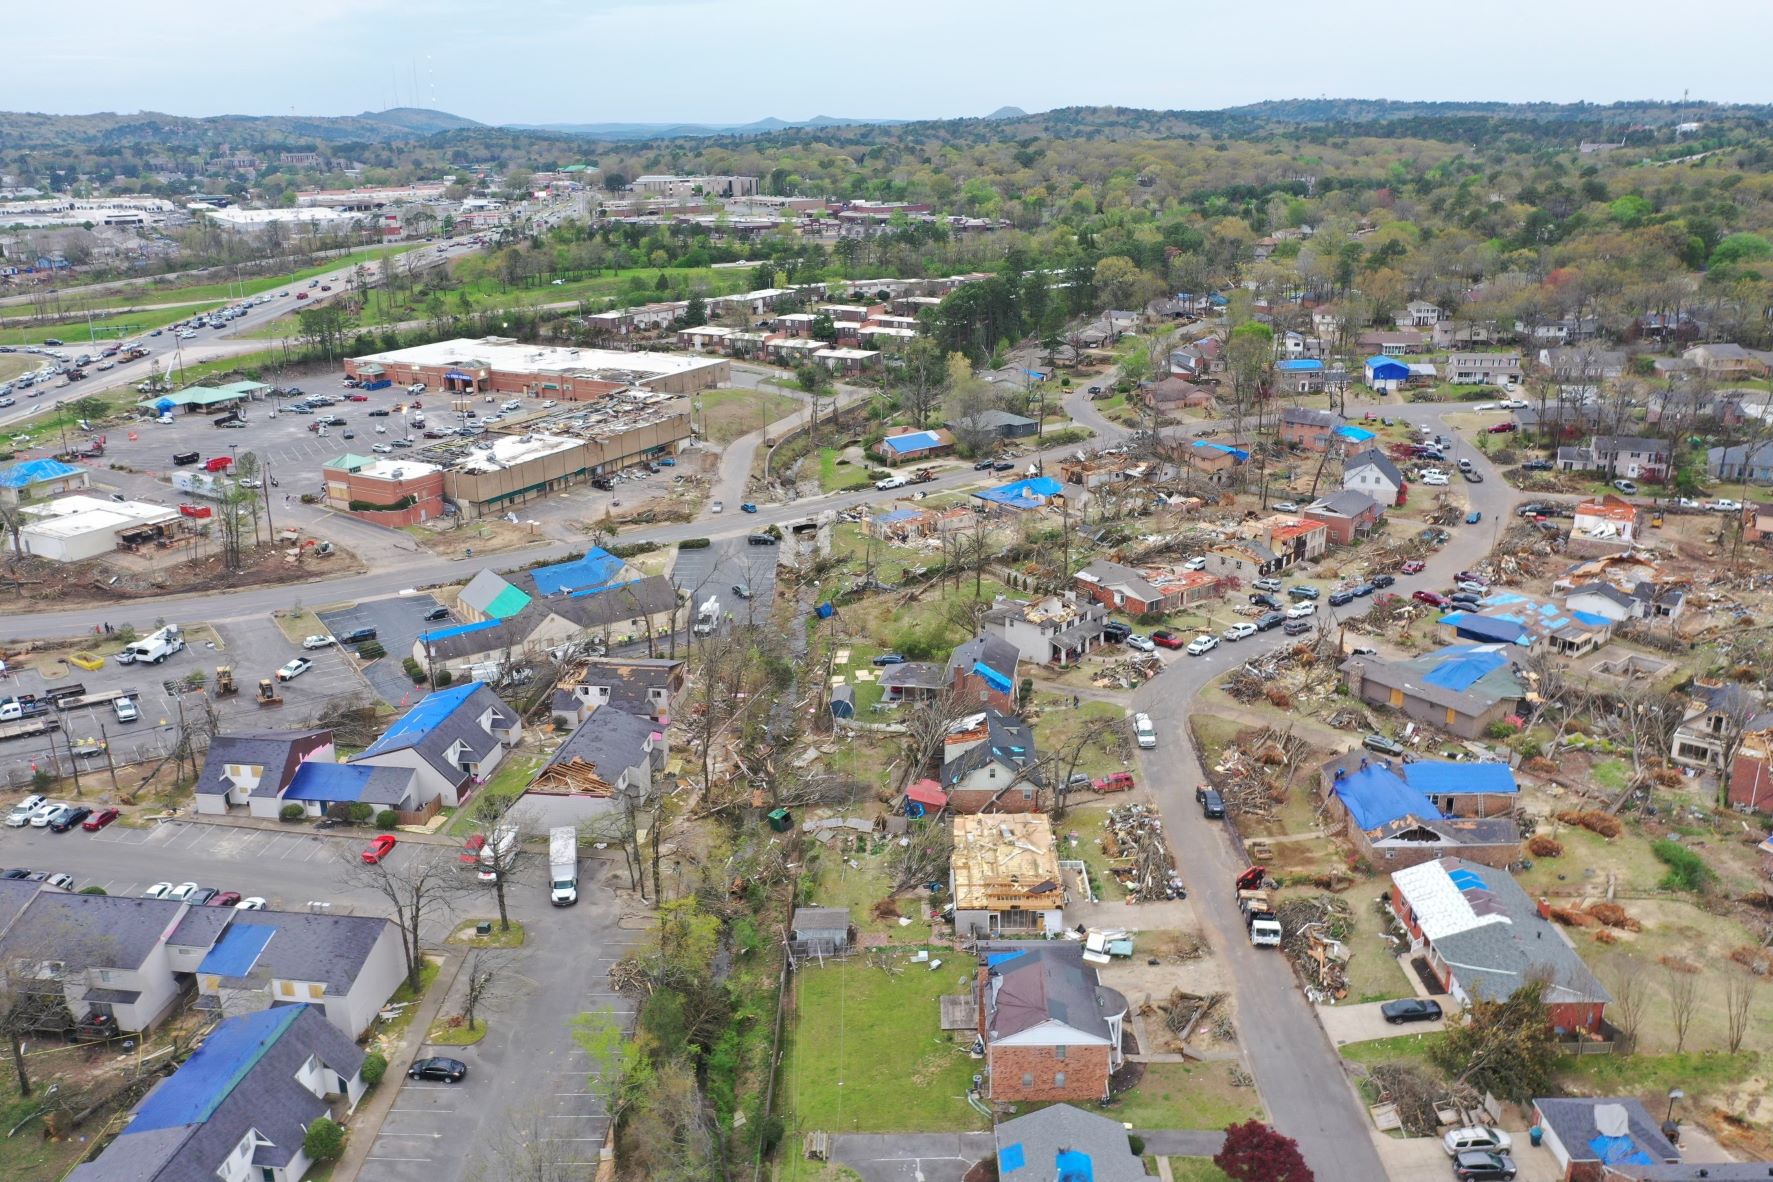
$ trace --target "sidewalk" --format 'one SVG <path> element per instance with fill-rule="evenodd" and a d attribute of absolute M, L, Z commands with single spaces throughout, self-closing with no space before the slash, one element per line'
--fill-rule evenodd
<path fill-rule="evenodd" d="M 289 823 L 277 819 L 225 814 L 204 814 L 190 810 L 165 819 L 185 823 L 194 823 L 246 829 L 265 830 L 300 836 L 341 839 L 362 842 L 381 832 L 370 825 L 342 826 L 318 831 L 309 823 Z M 459 846 L 462 840 L 444 834 L 419 832 L 402 827 L 395 831 L 398 842 L 406 843 Z"/>
<path fill-rule="evenodd" d="M 464 948 L 446 946 L 441 967 L 429 993 L 420 1003 L 398 1046 L 388 1056 L 388 1069 L 382 1081 L 359 1106 L 346 1123 L 348 1134 L 344 1151 L 332 1174 L 333 1182 L 355 1182 L 373 1147 L 380 1129 L 405 1083 L 405 1066 L 413 1059 L 455 982 L 467 955 Z"/>

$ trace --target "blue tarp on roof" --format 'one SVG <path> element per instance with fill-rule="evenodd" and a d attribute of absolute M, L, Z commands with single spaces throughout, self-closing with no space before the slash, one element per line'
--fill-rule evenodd
<path fill-rule="evenodd" d="M 622 560 L 600 548 L 594 548 L 581 558 L 573 561 L 535 569 L 531 573 L 539 594 L 544 596 L 599 587 L 611 581 L 622 571 Z"/>
<path fill-rule="evenodd" d="M 1018 950 L 987 953 L 987 967 L 994 967 L 1024 955 L 1024 951 Z"/>
<path fill-rule="evenodd" d="M 991 503 L 1019 509 L 1037 508 L 1045 504 L 1046 500 L 1063 492 L 1063 486 L 1058 480 L 1044 477 L 1034 477 L 975 493 L 974 497 Z"/>
<path fill-rule="evenodd" d="M 1210 449 L 1234 456 L 1241 462 L 1247 462 L 1251 456 L 1249 451 L 1227 445 L 1201 440 L 1193 442 L 1192 446 L 1198 449 Z"/>
<path fill-rule="evenodd" d="M 942 446 L 943 442 L 935 432 L 925 431 L 886 437 L 883 441 L 888 448 L 895 452 L 904 453 Z"/>
<path fill-rule="evenodd" d="M 392 724 L 361 756 L 368 756 L 409 746 L 438 726 L 474 692 L 483 684 L 477 680 L 430 693 Z"/>
<path fill-rule="evenodd" d="M 1482 877 L 1470 868 L 1462 867 L 1448 872 L 1448 879 L 1461 893 L 1472 891 L 1484 892 L 1488 888 Z"/>
<path fill-rule="evenodd" d="M 1026 1163 L 1024 1148 L 1019 1141 L 1002 1148 L 999 1152 L 998 1159 L 999 1173 L 1004 1175 L 1024 1167 Z"/>
<path fill-rule="evenodd" d="M 1347 425 L 1343 425 L 1334 429 L 1332 433 L 1355 442 L 1366 442 L 1375 438 L 1375 433 L 1362 428 Z"/>
<path fill-rule="evenodd" d="M 1088 1154 L 1078 1150 L 1062 1149 L 1056 1154 L 1056 1169 L 1058 1182 L 1093 1182 L 1093 1162 Z"/>
<path fill-rule="evenodd" d="M 1652 1165 L 1657 1163 L 1650 1155 L 1638 1148 L 1635 1141 L 1630 1136 L 1614 1137 L 1599 1135 L 1587 1142 L 1589 1147 L 1603 1164 L 1612 1165 L 1628 1164 L 1637 1165 Z"/>
<path fill-rule="evenodd" d="M 1323 370 L 1323 361 L 1315 359 L 1295 359 L 1278 362 L 1276 368 L 1282 372 L 1316 372 Z"/>
<path fill-rule="evenodd" d="M 1424 676 L 1424 681 L 1439 688 L 1455 692 L 1463 692 L 1483 677 L 1509 662 L 1500 652 L 1479 650 L 1466 647 L 1451 647 L 1440 651 L 1447 659 Z"/>
<path fill-rule="evenodd" d="M 1009 694 L 1013 688 L 1010 679 L 981 662 L 975 662 L 972 672 L 981 677 L 998 692 Z"/>
<path fill-rule="evenodd" d="M 18 463 L 0 472 L 0 487 L 23 488 L 33 484 L 79 474 L 85 470 L 51 458 L 42 458 Z"/>
<path fill-rule="evenodd" d="M 593 587 L 570 593 L 569 598 L 582 598 L 587 596 L 603 594 L 633 585 L 642 580 L 625 580 L 622 582 Z"/>
<path fill-rule="evenodd" d="M 284 801 L 308 801 L 321 803 L 352 802 L 359 800 L 370 779 L 378 769 L 370 765 L 342 764 L 304 760 L 281 797 Z"/>
<path fill-rule="evenodd" d="M 1602 627 L 1607 626 L 1612 622 L 1605 617 L 1583 611 L 1571 610 L 1570 614 L 1577 621 L 1592 627 Z"/>
<path fill-rule="evenodd" d="M 1373 369 L 1375 376 L 1380 376 L 1380 371 L 1389 368 L 1394 368 L 1403 372 L 1400 376 L 1408 376 L 1408 365 L 1395 358 L 1381 354 L 1368 357 L 1363 364 L 1365 368 Z"/>
<path fill-rule="evenodd" d="M 1361 830 L 1371 830 L 1411 814 L 1424 819 L 1440 819 L 1442 814 L 1421 791 L 1381 764 L 1369 763 L 1367 767 L 1353 770 L 1335 781 L 1334 790 L 1356 824 Z"/>
<path fill-rule="evenodd" d="M 1521 622 L 1503 617 L 1492 617 L 1470 612 L 1459 611 L 1450 613 L 1440 618 L 1439 623 L 1453 627 L 1460 636 L 1486 643 L 1521 643 L 1530 639 L 1529 630 Z"/>
<path fill-rule="evenodd" d="M 873 520 L 880 524 L 894 524 L 921 516 L 921 511 L 910 509 L 897 509 L 875 516 Z"/>
<path fill-rule="evenodd" d="M 229 1019 L 220 1024 L 173 1076 L 153 1090 L 135 1111 L 124 1134 L 202 1124 L 305 1009 L 302 1005 L 287 1005 Z"/>
<path fill-rule="evenodd" d="M 488 620 L 456 625 L 421 633 L 418 639 L 423 643 L 428 644 L 458 635 L 471 633 L 496 627 L 503 621 L 497 618 Z"/>
<path fill-rule="evenodd" d="M 1493 762 L 1468 763 L 1462 762 L 1423 761 L 1404 765 L 1403 776 L 1410 786 L 1430 796 L 1465 793 L 1513 794 L 1519 791 L 1514 775 L 1508 764 Z"/>
<path fill-rule="evenodd" d="M 263 950 L 277 931 L 274 925 L 237 925 L 229 927 L 199 965 L 199 972 L 231 978 L 243 977 L 249 972 Z"/>

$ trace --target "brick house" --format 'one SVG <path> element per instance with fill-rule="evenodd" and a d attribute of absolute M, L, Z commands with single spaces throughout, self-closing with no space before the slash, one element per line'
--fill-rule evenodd
<path fill-rule="evenodd" d="M 1306 520 L 1321 524 L 1326 528 L 1328 541 L 1341 545 L 1351 545 L 1371 534 L 1379 525 L 1383 516 L 1383 508 L 1374 498 L 1362 492 L 1346 490 L 1308 505 L 1301 513 Z"/>
<path fill-rule="evenodd" d="M 1462 1006 L 1476 999 L 1503 1001 L 1530 977 L 1543 979 L 1546 1017 L 1559 1032 L 1601 1029 L 1605 1005 L 1612 999 L 1562 933 L 1508 873 L 1452 856 L 1392 872 L 1391 910 L 1410 938 L 1411 950 L 1423 958 L 1441 986 Z"/>
<path fill-rule="evenodd" d="M 985 1048 L 985 1096 L 994 1101 L 1098 1101 L 1107 1098 L 1110 1075 L 1124 1063 L 1122 1039 L 1129 1006 L 1123 994 L 1100 984 L 1095 969 L 1082 960 L 1082 947 L 1076 943 L 984 944 L 974 983 L 979 1037 Z"/>
<path fill-rule="evenodd" d="M 1039 790 L 1045 781 L 1032 728 L 1019 716 L 989 710 L 956 721 L 944 739 L 939 785 L 946 793 L 948 807 L 956 814 L 1035 812 L 1040 806 Z"/>
<path fill-rule="evenodd" d="M 976 704 L 990 707 L 1006 713 L 1014 712 L 1018 667 L 1020 656 L 1017 647 L 1001 636 L 987 633 L 976 637 L 952 650 L 945 668 L 944 682 L 951 687 L 958 701 L 970 707 Z"/>
<path fill-rule="evenodd" d="M 1279 428 L 1279 438 L 1282 442 L 1302 447 L 1315 452 L 1324 452 L 1329 445 L 1331 432 L 1339 421 L 1331 412 L 1296 408 L 1288 408 L 1282 411 Z"/>
<path fill-rule="evenodd" d="M 1506 644 L 1485 643 L 1449 646 L 1401 661 L 1387 661 L 1374 656 L 1353 655 L 1340 666 L 1350 693 L 1367 703 L 1390 707 L 1408 717 L 1465 738 L 1480 738 L 1489 725 L 1502 720 L 1521 707 L 1527 691 L 1514 671 L 1515 657 Z"/>
<path fill-rule="evenodd" d="M 1502 870 L 1520 858 L 1521 833 L 1509 812 L 1518 800 L 1518 789 L 1506 765 L 1429 762 L 1396 763 L 1356 750 L 1328 761 L 1319 769 L 1320 788 L 1331 816 L 1342 820 L 1346 834 L 1362 858 L 1387 873 L 1451 855 Z"/>
<path fill-rule="evenodd" d="M 1225 484 L 1232 473 L 1249 461 L 1250 452 L 1246 449 L 1204 440 L 1194 440 L 1183 452 L 1185 463 L 1190 473 L 1216 485 Z"/>
<path fill-rule="evenodd" d="M 1131 615 L 1166 614 L 1221 595 L 1220 579 L 1204 572 L 1156 568 L 1135 569 L 1105 560 L 1096 560 L 1074 575 L 1074 590 L 1111 610 L 1123 611 Z"/>

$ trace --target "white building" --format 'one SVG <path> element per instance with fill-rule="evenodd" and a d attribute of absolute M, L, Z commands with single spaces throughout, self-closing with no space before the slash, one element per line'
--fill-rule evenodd
<path fill-rule="evenodd" d="M 138 541 L 146 542 L 170 534 L 181 517 L 175 508 L 135 501 L 116 502 L 77 494 L 37 506 L 28 506 L 22 511 L 33 520 L 18 531 L 26 552 L 54 561 L 74 562 L 107 556 Z"/>

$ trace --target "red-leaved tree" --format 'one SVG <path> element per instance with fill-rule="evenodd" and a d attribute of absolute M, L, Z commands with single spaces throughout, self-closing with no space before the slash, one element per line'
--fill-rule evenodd
<path fill-rule="evenodd" d="M 1314 1182 L 1314 1176 L 1302 1158 L 1296 1141 L 1257 1121 L 1228 1126 L 1224 1145 L 1212 1161 L 1234 1182 Z"/>

